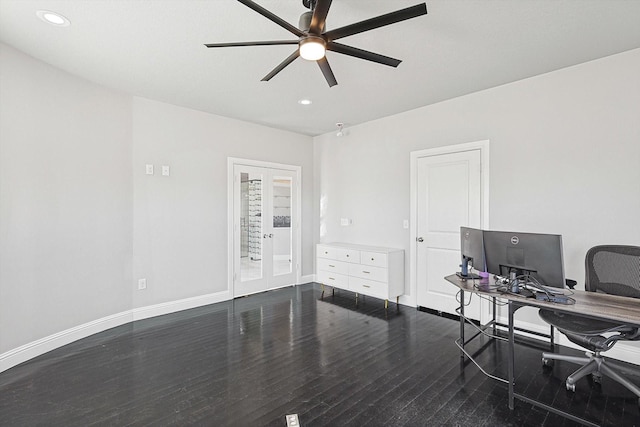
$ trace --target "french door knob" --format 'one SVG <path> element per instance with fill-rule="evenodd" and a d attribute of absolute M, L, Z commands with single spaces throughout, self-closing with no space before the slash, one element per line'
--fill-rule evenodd
<path fill-rule="evenodd" d="M 422 243 L 424 240 L 422 237 L 419 237 L 415 240 L 418 240 L 416 241 Z"/>

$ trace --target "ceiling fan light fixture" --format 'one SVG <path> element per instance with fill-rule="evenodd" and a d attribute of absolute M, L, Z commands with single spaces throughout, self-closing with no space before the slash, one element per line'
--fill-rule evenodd
<path fill-rule="evenodd" d="M 301 57 L 306 60 L 312 61 L 316 61 L 324 57 L 326 49 L 326 44 L 323 38 L 314 36 L 309 36 L 299 42 L 299 52 Z"/>

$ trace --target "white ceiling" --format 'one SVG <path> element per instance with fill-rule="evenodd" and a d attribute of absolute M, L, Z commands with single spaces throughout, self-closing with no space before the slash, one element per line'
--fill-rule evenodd
<path fill-rule="evenodd" d="M 336 129 L 336 122 L 344 122 L 346 127 L 635 48 L 640 48 L 640 0 L 427 0 L 427 15 L 343 39 L 339 42 L 404 60 L 397 69 L 330 52 L 326 54 L 339 84 L 329 89 L 317 64 L 298 59 L 267 83 L 259 80 L 295 50 L 295 46 L 270 46 L 206 49 L 203 43 L 287 39 L 296 39 L 290 33 L 235 0 L 0 0 L 0 40 L 59 68 L 120 91 L 181 106 L 314 136 Z M 334 0 L 327 19 L 328 30 L 417 4 L 421 0 Z M 301 0 L 256 0 L 259 4 L 296 26 L 304 8 Z M 35 14 L 40 9 L 55 11 L 67 17 L 72 24 L 64 29 L 43 23 Z M 298 104 L 300 98 L 310 98 L 314 104 L 305 107 Z"/>

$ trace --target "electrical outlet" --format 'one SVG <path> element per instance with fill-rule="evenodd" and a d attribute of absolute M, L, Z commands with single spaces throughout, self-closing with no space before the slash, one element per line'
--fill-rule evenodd
<path fill-rule="evenodd" d="M 153 164 L 146 164 L 146 168 L 145 170 L 147 175 L 153 175 L 154 173 L 154 168 Z"/>
<path fill-rule="evenodd" d="M 403 221 L 403 228 L 405 229 L 409 229 L 409 220 L 404 219 L 406 220 Z"/>
<path fill-rule="evenodd" d="M 142 290 L 146 289 L 147 285 L 146 277 L 138 280 L 138 290 Z"/>
<path fill-rule="evenodd" d="M 166 165 L 162 165 L 162 176 L 170 176 L 170 166 Z"/>

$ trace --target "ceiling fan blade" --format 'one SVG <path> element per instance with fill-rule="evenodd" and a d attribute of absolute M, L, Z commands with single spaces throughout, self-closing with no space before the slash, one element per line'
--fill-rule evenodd
<path fill-rule="evenodd" d="M 330 88 L 331 87 L 337 85 L 337 81 L 327 60 L 326 57 L 324 57 L 318 60 L 317 61 L 317 62 Z"/>
<path fill-rule="evenodd" d="M 239 42 L 223 43 L 219 43 L 205 44 L 206 48 L 229 47 L 259 46 L 282 45 L 288 45 L 297 44 L 300 42 L 297 40 L 277 40 L 273 41 L 259 41 Z"/>
<path fill-rule="evenodd" d="M 258 13 L 262 15 L 273 22 L 277 24 L 299 37 L 305 36 L 305 33 L 296 27 L 290 24 L 284 20 L 261 6 L 250 0 L 237 0 L 241 3 L 252 9 Z"/>
<path fill-rule="evenodd" d="M 296 51 L 293 53 L 283 61 L 275 68 L 268 74 L 263 78 L 262 77 L 261 81 L 268 81 L 281 71 L 296 59 L 297 59 L 299 55 L 299 51 L 297 48 Z"/>
<path fill-rule="evenodd" d="M 357 48 L 333 42 L 329 42 L 327 45 L 327 49 L 331 51 L 347 55 L 366 60 L 394 67 L 396 67 L 403 61 L 375 53 Z"/>
<path fill-rule="evenodd" d="M 378 28 L 423 15 L 427 13 L 426 3 L 422 3 L 417 5 L 396 11 L 356 23 L 325 32 L 324 34 L 329 41 L 349 36 Z"/>
<path fill-rule="evenodd" d="M 332 0 L 317 0 L 312 18 L 310 24 L 309 33 L 319 35 L 317 34 L 321 34 L 324 29 L 327 15 L 332 2 Z"/>

